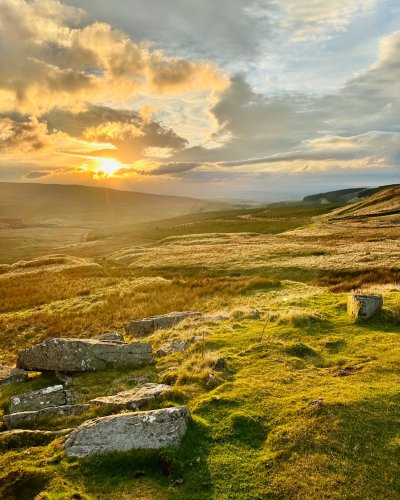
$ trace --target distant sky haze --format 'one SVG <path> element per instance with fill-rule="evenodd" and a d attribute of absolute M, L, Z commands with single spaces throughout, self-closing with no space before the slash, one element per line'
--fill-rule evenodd
<path fill-rule="evenodd" d="M 153 0 L 68 0 L 0 0 L 0 181 L 74 183 L 138 191 L 212 198 L 234 198 L 264 200 L 293 199 L 329 189 L 399 183 L 400 163 L 400 1 L 394 0 Z"/>

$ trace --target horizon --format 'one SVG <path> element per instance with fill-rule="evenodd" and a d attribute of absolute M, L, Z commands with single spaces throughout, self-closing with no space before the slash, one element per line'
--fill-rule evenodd
<path fill-rule="evenodd" d="M 113 2 L 80 0 L 61 2 L 54 0 L 0 0 L 0 60 L 4 70 L 0 82 L 0 181 L 90 185 L 139 192 L 216 199 L 280 200 L 301 198 L 308 194 L 362 186 L 370 187 L 396 183 L 398 178 L 400 135 L 398 124 L 400 67 L 398 63 L 400 7 L 396 0 L 361 0 L 320 2 L 255 0 L 227 2 L 223 9 L 209 0 L 203 3 L 155 0 L 144 6 L 138 0 Z"/>

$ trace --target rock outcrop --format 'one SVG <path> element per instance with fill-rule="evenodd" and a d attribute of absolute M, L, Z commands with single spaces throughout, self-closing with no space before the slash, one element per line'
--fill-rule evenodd
<path fill-rule="evenodd" d="M 190 318 L 199 318 L 203 315 L 200 312 L 187 311 L 183 312 L 173 312 L 165 315 L 155 316 L 134 320 L 131 321 L 125 328 L 127 333 L 138 337 L 147 335 L 152 333 L 156 330 L 170 328 L 184 320 Z"/>
<path fill-rule="evenodd" d="M 144 404 L 165 393 L 171 391 L 172 387 L 165 384 L 147 383 L 136 388 L 118 393 L 112 396 L 107 396 L 95 398 L 90 402 L 98 405 L 105 406 L 117 409 L 140 409 Z"/>
<path fill-rule="evenodd" d="M 144 412 L 128 413 L 96 418 L 85 422 L 70 434 L 64 444 L 67 455 L 81 457 L 107 453 L 115 451 L 127 451 L 135 449 L 156 449 L 179 446 L 180 442 L 186 431 L 189 414 L 188 407 L 173 407 L 163 409 Z"/>
<path fill-rule="evenodd" d="M 383 305 L 383 299 L 381 295 L 352 294 L 348 296 L 347 311 L 349 315 L 355 318 L 359 318 L 364 320 L 368 319 L 382 309 Z"/>
<path fill-rule="evenodd" d="M 65 405 L 71 402 L 71 396 L 68 390 L 67 392 L 62 385 L 54 385 L 35 391 L 24 393 L 11 398 L 10 409 L 10 413 L 13 413 L 29 411 L 35 411 L 50 407 Z"/>
<path fill-rule="evenodd" d="M 16 383 L 22 382 L 26 380 L 28 376 L 28 374 L 25 370 L 0 364 L 0 385 L 10 385 Z"/>
<path fill-rule="evenodd" d="M 7 429 L 14 429 L 40 425 L 43 422 L 47 421 L 53 417 L 61 417 L 82 414 L 90 408 L 90 404 L 82 404 L 80 405 L 67 405 L 54 407 L 50 407 L 35 411 L 25 411 L 4 415 L 3 418 L 4 423 Z"/>
<path fill-rule="evenodd" d="M 28 349 L 22 350 L 18 355 L 17 367 L 28 370 L 43 371 L 76 372 L 103 370 L 111 368 L 133 368 L 153 363 L 151 344 L 138 342 L 130 343 L 120 343 L 90 339 L 54 338 L 50 338 Z"/>

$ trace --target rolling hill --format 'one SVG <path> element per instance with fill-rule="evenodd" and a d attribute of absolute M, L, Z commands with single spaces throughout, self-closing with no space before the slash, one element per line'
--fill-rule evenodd
<path fill-rule="evenodd" d="M 0 182 L 0 262 L 13 262 L 19 259 L 27 259 L 55 252 L 63 252 L 84 245 L 91 230 L 106 227 L 117 228 L 122 225 L 148 223 L 157 220 L 225 208 L 230 208 L 228 204 L 185 197 L 159 195 L 117 190 L 107 188 L 72 185 L 14 183 Z M 97 250 L 90 247 L 88 251 L 91 256 Z"/>
<path fill-rule="evenodd" d="M 158 195 L 127 191 L 123 191 L 100 187 L 93 187 L 78 185 L 36 184 L 0 182 L 0 222 L 23 226 L 27 225 L 68 226 L 82 225 L 94 227 L 106 224 L 117 224 L 137 222 L 141 222 L 207 210 L 215 208 L 215 204 L 197 199 L 175 196 Z"/>
<path fill-rule="evenodd" d="M 358 202 L 340 208 L 327 215 L 331 222 L 369 226 L 390 227 L 400 224 L 400 185 L 395 185 L 377 191 L 367 198 Z"/>
<path fill-rule="evenodd" d="M 326 192 L 305 196 L 303 199 L 304 202 L 309 203 L 347 203 L 353 201 L 364 199 L 382 190 L 392 187 L 392 185 L 383 186 L 372 188 L 354 188 L 344 189 Z"/>

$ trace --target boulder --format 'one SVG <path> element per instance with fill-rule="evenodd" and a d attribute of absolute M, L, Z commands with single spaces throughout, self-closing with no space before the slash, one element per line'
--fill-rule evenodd
<path fill-rule="evenodd" d="M 119 333 L 115 333 L 109 332 L 111 333 L 106 333 L 95 337 L 95 339 L 102 341 L 119 342 L 125 343 L 123 342 L 125 342 L 123 334 Z"/>
<path fill-rule="evenodd" d="M 154 363 L 150 343 L 118 343 L 93 339 L 50 338 L 28 349 L 22 350 L 18 355 L 17 367 L 29 370 L 44 371 L 75 372 L 93 371 L 114 368 L 132 368 Z"/>
<path fill-rule="evenodd" d="M 140 409 L 146 402 L 150 401 L 164 393 L 169 391 L 173 388 L 167 384 L 147 383 L 136 388 L 118 393 L 112 396 L 107 396 L 95 398 L 90 402 L 98 405 L 107 406 L 120 409 Z"/>
<path fill-rule="evenodd" d="M 9 429 L 24 428 L 38 425 L 41 423 L 45 422 L 54 417 L 65 416 L 78 415 L 83 413 L 90 408 L 90 404 L 82 404 L 80 405 L 68 405 L 44 408 L 36 411 L 25 411 L 4 415 L 3 419 L 5 426 Z"/>
<path fill-rule="evenodd" d="M 203 315 L 199 312 L 185 311 L 187 312 L 173 312 L 168 314 L 133 320 L 125 327 L 126 332 L 135 336 L 144 336 L 152 333 L 156 330 L 170 328 L 188 318 L 198 318 Z"/>
<path fill-rule="evenodd" d="M 28 374 L 25 370 L 0 364 L 0 385 L 10 385 L 16 383 L 22 382 L 26 380 L 28 376 Z"/>
<path fill-rule="evenodd" d="M 59 406 L 68 404 L 71 400 L 71 396 L 68 390 L 67 392 L 62 385 L 54 385 L 38 390 L 21 394 L 11 398 L 10 409 L 10 413 L 14 413 L 28 411 L 34 411 L 49 407 Z"/>
<path fill-rule="evenodd" d="M 355 318 L 359 318 L 364 320 L 368 319 L 382 309 L 383 305 L 383 299 L 381 295 L 352 294 L 348 296 L 347 311 L 349 315 Z"/>
<path fill-rule="evenodd" d="M 65 452 L 70 456 L 84 457 L 92 455 L 103 454 L 116 451 L 129 451 L 135 449 L 156 449 L 179 446 L 180 442 L 186 431 L 189 414 L 189 408 L 182 406 L 143 412 L 127 413 L 96 418 L 85 422 L 70 434 L 64 444 Z"/>

